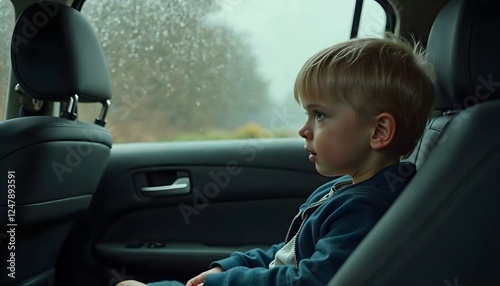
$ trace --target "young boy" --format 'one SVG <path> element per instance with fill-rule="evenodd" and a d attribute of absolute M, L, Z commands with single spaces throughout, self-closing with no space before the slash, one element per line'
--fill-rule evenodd
<path fill-rule="evenodd" d="M 228 258 L 212 263 L 211 269 L 191 279 L 186 285 L 326 285 L 343 263 L 386 211 L 407 184 L 415 172 L 415 165 L 399 162 L 410 155 L 420 137 L 432 111 L 434 99 L 431 67 L 418 45 L 412 46 L 392 36 L 387 39 L 354 39 L 322 50 L 307 61 L 298 74 L 294 88 L 295 99 L 305 108 L 307 119 L 298 134 L 305 139 L 305 149 L 320 174 L 331 177 L 345 175 L 318 188 L 300 208 L 299 212 L 292 222 L 285 241 L 266 250 L 255 249 L 245 253 L 235 252 Z M 178 282 L 164 281 L 147 285 L 183 285 Z M 124 281 L 117 286 L 145 285 L 134 281 Z"/>

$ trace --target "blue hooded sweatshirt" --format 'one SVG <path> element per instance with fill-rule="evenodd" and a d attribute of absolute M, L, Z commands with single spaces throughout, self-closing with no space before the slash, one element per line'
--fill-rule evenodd
<path fill-rule="evenodd" d="M 356 184 L 351 184 L 350 176 L 344 176 L 327 183 L 318 188 L 299 209 L 299 212 L 293 221 L 288 232 L 285 242 L 274 245 L 267 250 L 254 249 L 244 253 L 235 251 L 230 257 L 212 263 L 210 267 L 221 266 L 225 272 L 207 275 L 203 286 L 222 285 L 242 286 L 257 285 L 261 286 L 270 285 L 326 285 L 348 257 L 396 199 L 415 173 L 415 165 L 408 163 L 402 163 L 398 165 L 386 167 L 370 178 Z M 289 240 L 293 240 L 293 263 L 284 265 L 268 266 L 275 258 L 276 254 Z"/>

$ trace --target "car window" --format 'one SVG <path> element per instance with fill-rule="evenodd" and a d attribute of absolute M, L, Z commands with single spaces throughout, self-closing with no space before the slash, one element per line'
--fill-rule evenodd
<path fill-rule="evenodd" d="M 272 0 L 229 0 L 197 1 L 175 0 L 170 1 L 150 0 L 139 1 L 87 0 L 81 10 L 94 26 L 101 41 L 112 78 L 113 94 L 106 127 L 110 130 L 116 143 L 126 142 L 271 137 L 297 137 L 297 131 L 304 119 L 304 112 L 293 99 L 293 85 L 296 74 L 306 59 L 319 50 L 349 38 L 356 1 L 334 0 Z M 365 0 L 363 6 L 358 36 L 382 35 L 385 28 L 385 12 L 375 0 Z M 0 72 L 2 76 L 0 108 L 2 113 L 10 63 L 8 41 L 0 52 Z M 80 103 L 79 113 L 80 119 L 91 120 L 99 115 L 100 105 Z M 13 12 L 9 1 L 0 1 L 2 20 L 12 16 Z M 10 39 L 12 25 L 3 24 L 0 31 L 4 37 Z"/>
<path fill-rule="evenodd" d="M 108 117 L 108 126 L 116 142 L 183 140 L 295 136 L 304 118 L 304 112 L 293 100 L 293 85 L 296 74 L 306 59 L 321 49 L 349 38 L 356 1 L 334 0 L 302 0 L 298 1 L 278 0 L 161 1 L 157 0 L 133 1 L 86 1 L 82 11 L 95 26 L 102 43 L 113 81 L 113 98 Z M 360 36 L 382 35 L 385 28 L 385 12 L 376 1 L 368 1 L 364 4 L 359 32 Z M 92 116 L 96 116 L 99 108 L 93 107 Z"/>
<path fill-rule="evenodd" d="M 11 63 L 10 58 L 10 41 L 13 29 L 14 23 L 14 12 L 13 7 L 10 1 L 5 1 L 1 0 L 0 3 L 0 20 L 2 24 L 0 26 L 0 37 L 5 40 L 0 41 L 0 121 L 4 120 L 6 97 L 8 89 L 8 82 L 9 80 Z"/>
<path fill-rule="evenodd" d="M 374 37 L 383 36 L 387 20 L 386 11 L 382 8 L 378 2 L 374 1 L 363 1 L 359 26 L 358 33 L 358 37 Z"/>

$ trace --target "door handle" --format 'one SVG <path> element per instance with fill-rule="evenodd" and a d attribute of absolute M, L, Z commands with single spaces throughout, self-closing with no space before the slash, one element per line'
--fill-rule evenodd
<path fill-rule="evenodd" d="M 189 177 L 182 177 L 178 178 L 170 185 L 155 186 L 143 187 L 141 188 L 141 192 L 146 196 L 152 197 L 161 196 L 165 196 L 182 195 L 190 193 L 190 184 Z"/>

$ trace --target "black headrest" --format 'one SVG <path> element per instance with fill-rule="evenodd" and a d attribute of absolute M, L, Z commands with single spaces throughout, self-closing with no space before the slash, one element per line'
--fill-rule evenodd
<path fill-rule="evenodd" d="M 77 95 L 80 102 L 102 102 L 111 98 L 111 81 L 106 61 L 100 43 L 92 26 L 79 11 L 72 8 L 56 2 L 39 2 L 30 6 L 21 13 L 14 28 L 11 48 L 12 66 L 16 78 L 21 88 L 28 94 L 36 98 L 57 101 L 67 100 L 68 96 Z"/>
<path fill-rule="evenodd" d="M 436 68 L 436 77 L 437 107 L 442 110 L 451 109 L 462 109 L 484 101 L 500 98 L 500 38 L 497 33 L 500 29 L 500 0 L 450 0 L 438 15 L 433 25 L 428 39 L 427 50 L 432 61 Z"/>

